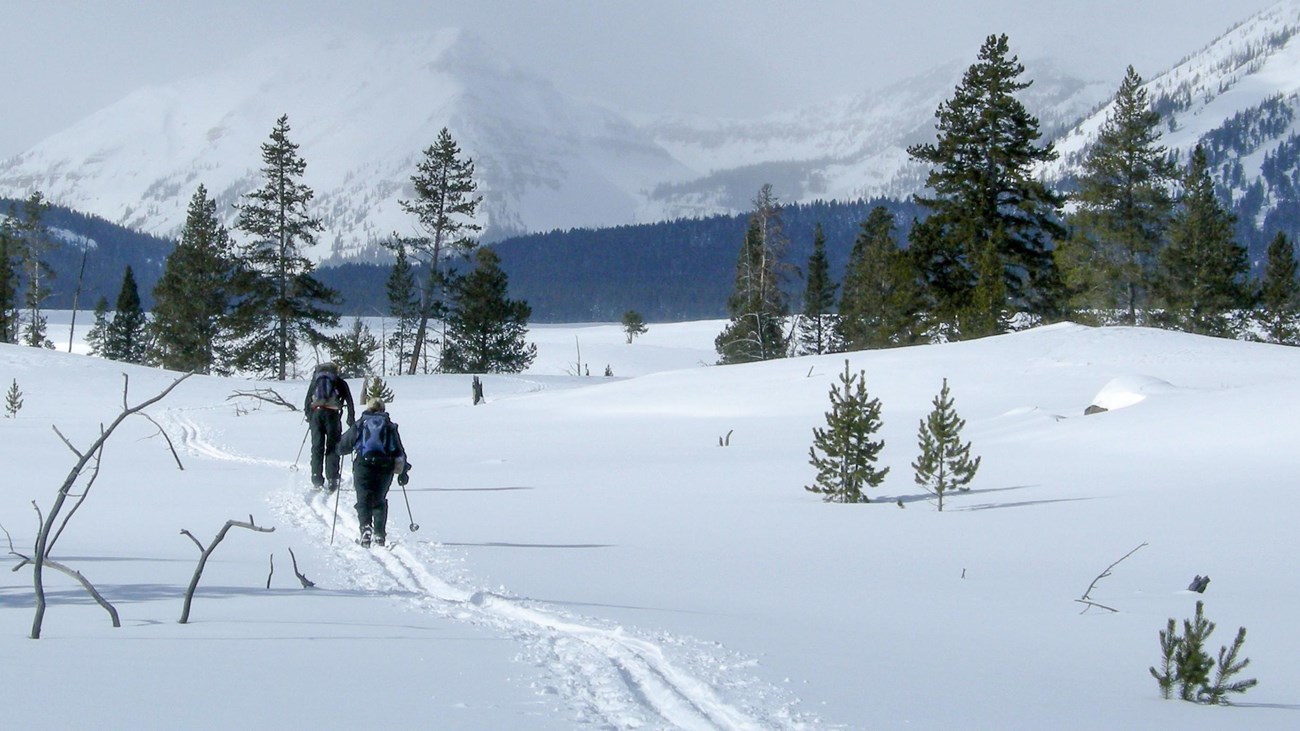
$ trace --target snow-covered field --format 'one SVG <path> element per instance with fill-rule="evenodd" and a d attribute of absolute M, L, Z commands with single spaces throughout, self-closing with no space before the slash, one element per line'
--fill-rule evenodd
<path fill-rule="evenodd" d="M 769 729 L 1292 729 L 1300 725 L 1300 553 L 1297 549 L 1300 350 L 1144 329 L 1055 326 L 979 341 L 849 355 L 883 405 L 886 480 L 864 505 L 827 504 L 802 488 L 814 478 L 806 456 L 844 355 L 711 368 L 716 322 L 656 324 L 629 346 L 617 325 L 536 327 L 539 360 L 525 375 L 483 377 L 487 404 L 472 407 L 469 376 L 393 376 L 394 413 L 415 466 L 407 494 L 390 494 L 391 551 L 359 549 L 347 485 L 336 503 L 308 490 L 302 414 L 231 394 L 266 386 L 299 403 L 306 383 L 263 383 L 195 376 L 148 412 L 176 445 L 181 471 L 154 423 L 134 416 L 109 441 L 99 479 L 52 553 L 91 580 L 122 615 L 120 629 L 70 578 L 47 571 L 50 602 L 41 640 L 28 639 L 34 609 L 30 569 L 0 573 L 0 727 L 19 729 Z M 51 427 L 82 449 L 120 412 L 124 372 L 133 404 L 162 390 L 176 375 L 66 353 L 0 345 L 0 391 L 17 381 L 25 402 L 16 419 L 0 419 L 0 520 L 18 551 L 30 551 L 38 522 L 75 458 Z M 1146 669 L 1159 659 L 1157 634 L 1169 618 L 1190 617 L 1199 598 L 1217 625 L 1212 651 L 1247 626 L 1248 675 L 1261 681 L 1231 708 L 1162 700 Z M 918 425 L 946 376 L 982 466 L 969 493 L 951 495 L 940 513 L 911 479 Z M 232 529 L 207 565 L 187 625 L 176 621 L 200 551 L 181 529 L 208 543 L 227 520 L 251 517 L 274 533 Z M 1115 613 L 1075 602 L 1107 566 L 1145 541 L 1090 593 Z M 1197 573 L 1213 578 L 1204 596 L 1185 590 Z M 315 588 L 300 588 L 288 549 Z M 1093 402 L 1113 410 L 1084 417 Z"/>

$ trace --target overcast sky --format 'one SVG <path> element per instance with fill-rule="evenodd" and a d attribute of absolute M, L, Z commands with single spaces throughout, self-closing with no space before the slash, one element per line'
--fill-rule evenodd
<path fill-rule="evenodd" d="M 952 60 L 972 61 L 987 34 L 1005 32 L 1022 60 L 1049 54 L 1075 73 L 1118 84 L 1126 65 L 1133 64 L 1144 77 L 1152 77 L 1276 0 L 679 0 L 0 0 L 0 53 L 6 81 L 0 115 L 0 158 L 15 154 L 140 87 L 197 75 L 288 32 L 316 27 L 349 28 L 375 35 L 457 26 L 474 31 L 505 56 L 551 80 L 561 91 L 632 112 L 699 112 L 719 116 L 750 116 L 879 87 Z"/>

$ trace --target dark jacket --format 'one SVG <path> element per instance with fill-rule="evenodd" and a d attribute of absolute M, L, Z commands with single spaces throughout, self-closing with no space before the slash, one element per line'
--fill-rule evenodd
<path fill-rule="evenodd" d="M 316 370 L 309 382 L 304 402 L 304 413 L 310 415 L 314 409 L 328 409 L 339 413 L 345 407 L 347 411 L 347 422 L 350 426 L 355 420 L 355 410 L 353 398 L 346 380 L 337 375 L 337 370 L 327 365 L 323 365 Z M 328 374 L 333 380 L 338 396 L 327 401 L 317 402 L 313 395 L 316 379 L 323 373 Z"/>

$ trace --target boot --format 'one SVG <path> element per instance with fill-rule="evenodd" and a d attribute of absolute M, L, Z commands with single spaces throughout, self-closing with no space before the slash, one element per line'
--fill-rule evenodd
<path fill-rule="evenodd" d="M 361 535 L 358 543 L 364 548 L 368 548 L 371 546 L 372 538 L 372 531 L 370 526 L 364 526 L 361 531 Z"/>

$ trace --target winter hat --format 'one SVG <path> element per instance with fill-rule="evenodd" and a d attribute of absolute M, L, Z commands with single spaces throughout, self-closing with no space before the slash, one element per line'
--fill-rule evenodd
<path fill-rule="evenodd" d="M 385 412 L 385 404 L 383 400 L 378 398 L 372 398 L 367 403 L 367 410 L 377 413 Z"/>

